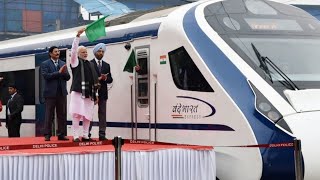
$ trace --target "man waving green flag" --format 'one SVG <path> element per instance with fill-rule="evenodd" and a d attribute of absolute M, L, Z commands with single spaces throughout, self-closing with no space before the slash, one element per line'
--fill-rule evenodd
<path fill-rule="evenodd" d="M 104 19 L 108 16 L 104 16 L 106 17 L 101 18 L 96 21 L 93 22 L 87 26 L 85 31 L 86 35 L 90 42 L 92 42 L 99 38 L 99 37 L 106 36 L 105 25 Z"/>

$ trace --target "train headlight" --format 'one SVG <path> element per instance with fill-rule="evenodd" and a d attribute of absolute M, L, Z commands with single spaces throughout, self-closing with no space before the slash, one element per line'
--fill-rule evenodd
<path fill-rule="evenodd" d="M 263 102 L 261 103 L 259 103 L 258 108 L 262 111 L 267 112 L 271 110 L 271 105 L 267 103 Z"/>
<path fill-rule="evenodd" d="M 281 115 L 277 112 L 273 111 L 269 111 L 267 114 L 268 118 L 269 118 L 273 121 L 276 121 L 280 119 L 281 117 Z"/>
<path fill-rule="evenodd" d="M 279 120 L 281 117 L 280 113 L 276 111 L 273 110 L 275 109 L 271 104 L 264 102 L 260 102 L 258 105 L 258 109 L 261 111 L 259 112 L 267 116 L 270 120 L 275 121 Z"/>
<path fill-rule="evenodd" d="M 275 123 L 276 123 L 281 119 L 283 118 L 281 114 L 270 102 L 250 81 L 249 80 L 249 83 L 255 95 L 255 106 L 257 111 L 271 121 L 272 121 Z"/>

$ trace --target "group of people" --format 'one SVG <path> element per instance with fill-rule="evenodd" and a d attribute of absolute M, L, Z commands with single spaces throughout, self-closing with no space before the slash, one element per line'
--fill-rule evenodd
<path fill-rule="evenodd" d="M 70 93 L 70 97 L 69 112 L 72 117 L 73 137 L 73 142 L 86 141 L 91 141 L 90 134 L 92 126 L 91 120 L 92 122 L 94 111 L 94 105 L 98 104 L 99 132 L 99 140 L 106 140 L 106 104 L 108 97 L 108 89 L 107 84 L 112 83 L 113 79 L 111 75 L 110 65 L 103 60 L 103 57 L 106 50 L 105 44 L 101 43 L 97 44 L 94 48 L 93 51 L 95 58 L 91 60 L 87 60 L 88 56 L 87 48 L 83 46 L 79 46 L 80 35 L 86 30 L 83 28 L 78 30 L 71 49 L 71 57 L 70 64 L 73 77 Z M 50 141 L 52 134 L 52 124 L 55 110 L 57 117 L 57 132 L 58 140 L 68 140 L 66 129 L 67 117 L 67 97 L 68 93 L 67 88 L 67 81 L 71 78 L 67 70 L 67 66 L 65 62 L 59 59 L 60 55 L 60 50 L 55 46 L 49 47 L 49 54 L 50 58 L 41 64 L 41 73 L 45 81 L 45 85 L 43 95 L 45 99 L 45 114 L 44 133 L 45 141 Z M 11 136 L 9 132 L 20 133 L 21 115 L 23 107 L 23 100 L 21 96 L 16 93 L 16 87 L 14 86 L 9 88 L 9 92 L 12 97 L 12 101 L 8 100 L 9 110 L 7 124 L 8 127 L 9 137 L 19 137 L 21 134 L 11 134 L 16 136 Z M 19 129 L 14 129 L 10 132 L 10 123 L 17 116 L 20 120 Z M 20 115 L 15 115 L 15 111 L 11 111 L 10 106 L 19 106 Z M 82 119 L 83 124 L 82 137 L 80 139 L 80 128 L 79 124 Z M 22 109 L 20 108 L 21 98 L 22 100 Z M 17 103 L 13 103 L 16 98 Z"/>

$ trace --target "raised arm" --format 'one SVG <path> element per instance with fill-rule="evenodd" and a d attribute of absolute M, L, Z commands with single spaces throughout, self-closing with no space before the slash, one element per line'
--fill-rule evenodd
<path fill-rule="evenodd" d="M 77 67 L 79 63 L 77 52 L 79 41 L 80 38 L 79 37 L 75 37 L 75 39 L 73 41 L 71 51 L 71 58 L 70 63 L 72 67 Z"/>
<path fill-rule="evenodd" d="M 71 59 L 70 63 L 72 67 L 77 67 L 79 63 L 77 50 L 79 45 L 80 37 L 80 36 L 85 30 L 85 28 L 83 28 L 79 30 L 78 29 L 77 34 L 72 44 L 71 53 Z"/>

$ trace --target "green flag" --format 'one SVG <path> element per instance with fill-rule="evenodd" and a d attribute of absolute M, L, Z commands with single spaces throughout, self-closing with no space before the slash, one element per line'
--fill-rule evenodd
<path fill-rule="evenodd" d="M 123 71 L 127 71 L 128 72 L 133 73 L 133 69 L 136 65 L 136 62 L 135 53 L 133 49 L 132 51 L 123 70 Z"/>
<path fill-rule="evenodd" d="M 101 18 L 96 21 L 93 22 L 87 26 L 85 31 L 86 33 L 86 35 L 90 42 L 92 42 L 102 36 L 106 36 L 105 28 L 105 24 L 104 19 L 108 16 L 104 16 L 106 17 Z"/>

